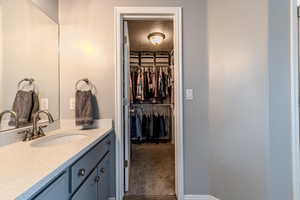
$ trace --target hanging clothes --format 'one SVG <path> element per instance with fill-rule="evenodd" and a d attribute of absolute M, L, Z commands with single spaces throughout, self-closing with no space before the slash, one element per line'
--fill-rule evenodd
<path fill-rule="evenodd" d="M 173 86 L 173 81 L 172 74 L 171 70 L 165 67 L 158 67 L 156 71 L 153 67 L 151 68 L 141 68 L 136 71 L 132 71 L 130 74 L 130 85 L 132 97 L 131 98 L 132 102 L 140 101 L 140 102 L 144 101 L 159 100 L 161 101 L 167 99 L 171 102 Z"/>
<path fill-rule="evenodd" d="M 151 97 L 153 98 L 157 97 L 157 89 L 156 91 L 157 86 L 156 75 L 155 69 L 152 69 L 150 73 L 150 85 Z"/>
<path fill-rule="evenodd" d="M 143 101 L 144 99 L 144 75 L 143 70 L 139 70 L 138 77 L 137 76 L 137 81 L 136 85 L 137 83 L 136 99 L 141 100 Z"/>
<path fill-rule="evenodd" d="M 131 138 L 137 138 L 137 122 L 136 124 L 137 117 L 135 115 L 131 115 L 130 117 L 131 127 L 130 125 L 131 131 L 130 130 L 131 135 Z"/>
<path fill-rule="evenodd" d="M 174 103 L 174 73 L 173 66 L 171 66 L 171 56 L 169 52 L 132 52 L 132 57 L 130 69 L 130 78 L 131 104 L 134 111 L 131 115 L 131 138 L 133 142 L 146 142 L 157 143 L 161 141 L 169 141 L 172 139 L 172 107 L 166 107 L 163 105 L 162 109 L 157 105 L 153 107 L 151 104 L 170 104 Z M 171 108 L 170 110 L 164 110 L 164 108 Z M 151 107 L 148 109 L 149 103 Z M 158 106 L 159 110 L 156 109 Z"/>
<path fill-rule="evenodd" d="M 139 109 L 136 109 L 136 112 L 131 115 L 131 139 L 134 140 L 142 142 L 156 142 L 159 140 L 164 139 L 169 140 L 171 139 L 170 120 L 171 116 L 170 115 L 155 113 L 149 113 L 143 112 Z"/>

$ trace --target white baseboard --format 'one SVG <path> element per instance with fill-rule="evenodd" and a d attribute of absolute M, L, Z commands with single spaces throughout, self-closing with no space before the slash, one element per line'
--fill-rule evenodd
<path fill-rule="evenodd" d="M 210 195 L 185 195 L 184 198 L 184 200 L 220 200 Z"/>

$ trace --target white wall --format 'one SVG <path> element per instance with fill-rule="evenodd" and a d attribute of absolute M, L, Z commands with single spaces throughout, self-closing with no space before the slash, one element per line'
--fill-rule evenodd
<path fill-rule="evenodd" d="M 183 53 L 184 88 L 194 88 L 194 100 L 184 102 L 184 156 L 185 178 L 185 193 L 190 194 L 208 194 L 208 156 L 207 152 L 208 138 L 208 78 L 207 49 L 207 15 L 206 11 L 207 9 L 206 0 L 181 0 L 171 1 L 157 0 L 153 1 L 145 0 L 124 0 L 120 1 L 114 0 L 91 0 L 87 1 L 79 0 L 60 0 L 61 43 L 61 115 L 62 119 L 70 119 L 74 118 L 74 111 L 69 109 L 69 99 L 74 96 L 74 87 L 77 80 L 84 77 L 88 78 L 96 85 L 98 92 L 97 97 L 99 102 L 100 118 L 114 118 L 114 72 L 114 6 L 183 6 Z"/>
<path fill-rule="evenodd" d="M 268 71 L 268 0 L 262 0 L 243 1 L 237 0 L 225 0 L 221 2 L 217 0 L 210 0 L 208 4 L 209 50 L 209 79 L 210 85 L 209 90 L 210 108 L 209 106 L 210 134 L 210 167 L 211 191 L 214 196 L 223 200 L 264 200 L 268 199 L 267 183 L 268 179 L 268 147 L 269 121 L 268 114 L 269 110 Z"/>
<path fill-rule="evenodd" d="M 211 194 L 222 200 L 292 200 L 291 136 L 290 99 L 290 8 L 289 1 L 275 0 L 254 0 L 250 1 L 234 0 L 225 0 L 221 2 L 217 0 L 210 0 L 208 4 L 209 50 L 209 81 L 210 105 L 209 109 L 210 131 L 210 164 Z"/>

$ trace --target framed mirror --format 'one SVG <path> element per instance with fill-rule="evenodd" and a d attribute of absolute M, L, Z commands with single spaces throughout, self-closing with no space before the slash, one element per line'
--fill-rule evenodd
<path fill-rule="evenodd" d="M 0 0 L 0 113 L 7 110 L 14 111 L 18 116 L 19 127 L 31 126 L 32 122 L 32 118 L 36 110 L 48 110 L 52 115 L 55 120 L 59 120 L 59 25 L 51 18 L 46 14 L 34 3 L 30 0 Z M 11 113 L 6 113 L 1 118 L 0 132 L 17 128 Z"/>

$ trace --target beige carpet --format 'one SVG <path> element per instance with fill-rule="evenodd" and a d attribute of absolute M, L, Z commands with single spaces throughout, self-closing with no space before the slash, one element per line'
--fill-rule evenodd
<path fill-rule="evenodd" d="M 127 195 L 126 200 L 164 200 L 174 200 L 175 190 L 175 156 L 174 145 L 170 144 L 132 144 L 132 157 L 130 175 L 130 179 L 129 192 L 125 195 Z"/>

